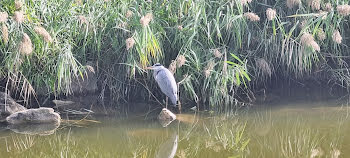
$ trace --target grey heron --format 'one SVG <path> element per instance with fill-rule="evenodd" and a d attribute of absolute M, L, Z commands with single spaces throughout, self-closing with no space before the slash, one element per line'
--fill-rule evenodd
<path fill-rule="evenodd" d="M 176 107 L 177 99 L 178 101 L 177 92 L 177 85 L 174 77 L 172 73 L 166 68 L 160 64 L 158 63 L 157 63 L 150 67 L 145 68 L 148 69 L 150 69 L 154 71 L 153 74 L 153 76 L 161 90 L 167 97 L 169 97 L 172 104 L 172 105 Z"/>

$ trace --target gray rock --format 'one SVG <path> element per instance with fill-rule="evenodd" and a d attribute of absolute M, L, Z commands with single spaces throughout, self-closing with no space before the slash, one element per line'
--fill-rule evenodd
<path fill-rule="evenodd" d="M 49 135 L 53 134 L 60 125 L 59 123 L 49 124 L 50 123 L 47 123 L 43 124 L 14 124 L 8 125 L 8 127 L 7 128 L 16 133 L 22 134 L 35 135 Z"/>
<path fill-rule="evenodd" d="M 16 112 L 22 111 L 27 109 L 26 108 L 19 104 L 15 102 L 12 98 L 12 97 L 7 94 L 3 92 L 0 92 L 0 121 L 2 117 L 3 118 L 4 118 Z"/>
<path fill-rule="evenodd" d="M 158 119 L 161 125 L 164 127 L 168 126 L 170 123 L 176 119 L 176 115 L 169 110 L 165 108 L 164 107 L 158 116 Z"/>
<path fill-rule="evenodd" d="M 15 124 L 34 123 L 60 123 L 61 119 L 60 115 L 53 110 L 52 108 L 45 108 L 41 107 L 43 108 L 34 109 L 30 109 L 22 111 L 17 112 L 12 114 L 6 118 L 6 121 L 10 124 Z"/>

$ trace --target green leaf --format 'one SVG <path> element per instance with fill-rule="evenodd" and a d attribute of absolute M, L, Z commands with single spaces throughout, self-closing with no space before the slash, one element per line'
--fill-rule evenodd
<path fill-rule="evenodd" d="M 232 57 L 233 57 L 237 60 L 242 64 L 244 64 L 244 62 L 238 57 L 234 54 L 232 53 L 230 53 Z"/>

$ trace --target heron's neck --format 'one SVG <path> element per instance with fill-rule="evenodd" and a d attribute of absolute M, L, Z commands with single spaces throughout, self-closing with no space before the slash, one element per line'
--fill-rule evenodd
<path fill-rule="evenodd" d="M 162 71 L 162 69 L 158 69 L 153 71 L 155 72 L 153 74 L 155 78 L 158 74 L 158 73 Z"/>

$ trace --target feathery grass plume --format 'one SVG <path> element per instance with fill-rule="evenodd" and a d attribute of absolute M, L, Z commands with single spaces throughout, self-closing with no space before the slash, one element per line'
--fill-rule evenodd
<path fill-rule="evenodd" d="M 79 5 L 82 5 L 82 0 L 75 0 L 75 3 Z"/>
<path fill-rule="evenodd" d="M 320 10 L 320 2 L 321 4 L 320 0 L 308 0 L 308 4 L 312 9 L 313 10 Z"/>
<path fill-rule="evenodd" d="M 271 8 L 268 8 L 266 11 L 267 19 L 270 21 L 276 18 L 276 10 Z"/>
<path fill-rule="evenodd" d="M 316 51 L 320 52 L 320 47 L 317 42 L 313 40 L 314 41 L 310 41 L 309 46 L 310 46 Z"/>
<path fill-rule="evenodd" d="M 130 18 L 133 14 L 134 13 L 130 10 L 129 9 L 126 13 L 125 17 L 128 18 Z"/>
<path fill-rule="evenodd" d="M 320 41 L 322 41 L 326 39 L 326 35 L 324 31 L 322 30 L 324 29 L 319 28 L 317 32 L 317 36 Z"/>
<path fill-rule="evenodd" d="M 254 13 L 250 12 L 246 12 L 245 14 L 244 12 L 244 16 L 251 21 L 259 21 L 260 19 L 260 17 Z"/>
<path fill-rule="evenodd" d="M 19 46 L 19 50 L 22 54 L 26 55 L 30 55 L 31 54 L 33 50 L 32 43 L 29 36 L 25 33 L 23 33 L 23 37 L 21 42 Z"/>
<path fill-rule="evenodd" d="M 314 16 L 318 17 L 322 17 L 322 18 L 324 21 L 327 17 L 328 12 L 322 10 L 318 10 L 320 11 Z"/>
<path fill-rule="evenodd" d="M 6 22 L 8 17 L 8 14 L 5 12 L 0 12 L 0 24 L 2 22 Z"/>
<path fill-rule="evenodd" d="M 263 71 L 263 74 L 268 74 L 266 75 L 270 76 L 272 75 L 272 71 L 270 66 L 265 59 L 261 58 L 260 58 L 256 60 L 256 67 L 261 70 L 262 73 Z"/>
<path fill-rule="evenodd" d="M 341 5 L 337 6 L 337 12 L 341 15 L 346 16 L 350 14 L 350 5 L 346 5 L 348 4 L 344 5 Z"/>
<path fill-rule="evenodd" d="M 178 25 L 177 28 L 178 30 L 182 30 L 183 28 L 183 26 L 182 25 Z"/>
<path fill-rule="evenodd" d="M 14 20 L 19 23 L 22 23 L 24 20 L 24 16 L 23 11 L 15 11 L 14 14 Z"/>
<path fill-rule="evenodd" d="M 53 42 L 53 40 L 49 33 L 45 30 L 45 28 L 39 26 L 35 26 L 37 27 L 34 27 L 34 31 L 39 35 L 43 37 L 45 41 L 49 43 Z"/>
<path fill-rule="evenodd" d="M 340 44 L 342 41 L 342 37 L 339 31 L 340 30 L 335 30 L 333 33 L 332 37 L 333 41 L 337 43 L 338 44 Z"/>
<path fill-rule="evenodd" d="M 218 49 L 215 49 L 213 53 L 214 56 L 218 58 L 221 58 L 222 54 Z"/>
<path fill-rule="evenodd" d="M 23 4 L 23 3 L 17 0 L 15 2 L 15 6 L 16 10 L 20 10 L 22 8 Z"/>
<path fill-rule="evenodd" d="M 174 60 L 173 59 L 168 68 L 168 69 L 173 75 L 176 71 L 176 61 Z"/>
<path fill-rule="evenodd" d="M 127 23 L 126 22 L 122 22 L 118 24 L 118 27 L 122 28 L 126 28 L 127 27 Z"/>
<path fill-rule="evenodd" d="M 320 48 L 318 44 L 317 43 L 316 41 L 315 43 L 313 36 L 309 33 L 304 33 L 301 38 L 300 41 L 303 46 L 308 46 L 313 48 L 314 50 L 319 51 L 320 51 Z"/>
<path fill-rule="evenodd" d="M 126 39 L 126 46 L 127 50 L 128 50 L 134 46 L 135 42 L 134 38 L 133 37 L 129 37 L 131 38 Z"/>
<path fill-rule="evenodd" d="M 93 67 L 89 65 L 87 65 L 85 66 L 87 70 L 95 74 L 95 71 Z"/>
<path fill-rule="evenodd" d="M 89 24 L 85 16 L 81 15 L 78 16 L 78 17 L 81 24 L 85 24 L 88 25 Z"/>
<path fill-rule="evenodd" d="M 304 28 L 307 22 L 307 20 L 305 19 L 301 21 L 299 25 L 299 28 L 302 28 L 300 29 Z"/>
<path fill-rule="evenodd" d="M 211 72 L 213 69 L 215 65 L 213 64 L 216 64 L 212 61 L 211 60 L 205 68 L 203 72 L 206 78 L 208 78 L 210 76 Z"/>
<path fill-rule="evenodd" d="M 147 13 L 146 15 L 141 17 L 140 22 L 144 28 L 145 27 L 148 26 L 150 21 L 154 18 L 153 17 L 152 13 Z"/>
<path fill-rule="evenodd" d="M 287 0 L 286 4 L 289 9 L 293 9 L 292 8 L 299 5 L 300 3 L 301 5 L 301 0 Z"/>
<path fill-rule="evenodd" d="M 243 5 L 247 5 L 247 4 L 252 2 L 252 0 L 241 0 L 241 4 Z"/>
<path fill-rule="evenodd" d="M 178 68 L 182 67 L 186 62 L 186 57 L 183 55 L 182 55 L 178 56 L 178 58 L 176 60 L 177 64 L 176 64 Z"/>
<path fill-rule="evenodd" d="M 324 5 L 324 10 L 328 12 L 329 12 L 333 11 L 333 7 L 331 3 L 330 4 L 329 2 Z"/>
<path fill-rule="evenodd" d="M 5 44 L 7 44 L 9 39 L 8 33 L 8 29 L 5 23 L 3 23 L 2 26 L 2 37 Z"/>

